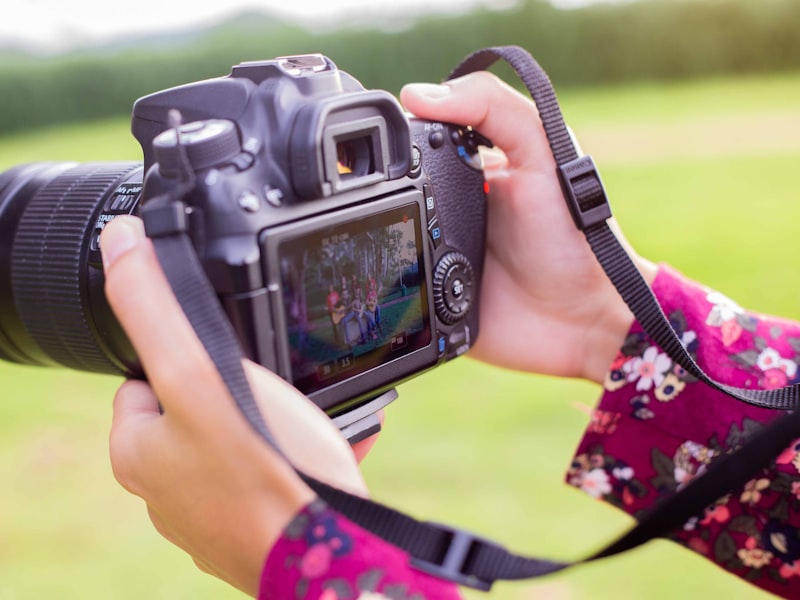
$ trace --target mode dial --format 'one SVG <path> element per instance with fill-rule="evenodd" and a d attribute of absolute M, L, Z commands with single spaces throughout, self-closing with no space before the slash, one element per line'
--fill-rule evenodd
<path fill-rule="evenodd" d="M 449 325 L 457 323 L 466 316 L 476 294 L 473 270 L 467 257 L 458 252 L 450 252 L 441 258 L 435 267 L 433 279 L 433 292 L 435 309 L 440 320 Z"/>
<path fill-rule="evenodd" d="M 229 162 L 241 153 L 241 145 L 236 125 L 230 120 L 212 119 L 188 123 L 180 126 L 180 142 L 186 153 L 189 163 L 195 171 Z M 175 129 L 170 129 L 158 135 L 153 142 L 154 149 L 160 172 L 165 177 L 176 177 L 181 171 L 181 154 Z"/>

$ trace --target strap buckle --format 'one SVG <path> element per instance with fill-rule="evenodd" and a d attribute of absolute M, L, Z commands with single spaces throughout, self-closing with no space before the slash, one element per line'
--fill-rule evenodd
<path fill-rule="evenodd" d="M 181 201 L 175 201 L 167 204 L 155 203 L 151 202 L 143 207 L 141 214 L 144 224 L 146 233 L 148 237 L 153 238 L 164 237 L 187 232 L 189 230 L 187 206 Z"/>
<path fill-rule="evenodd" d="M 450 536 L 446 546 L 437 557 L 436 563 L 413 556 L 410 559 L 410 565 L 414 568 L 439 578 L 451 581 L 459 585 L 483 591 L 490 591 L 493 582 L 482 579 L 476 575 L 465 573 L 466 568 L 468 567 L 480 545 L 488 545 L 497 546 L 493 542 L 467 531 L 436 523 L 426 523 L 430 526 L 438 530 L 442 533 Z"/>
<path fill-rule="evenodd" d="M 611 217 L 612 213 L 603 184 L 592 157 L 587 155 L 557 166 L 563 191 L 577 228 L 582 231 Z"/>

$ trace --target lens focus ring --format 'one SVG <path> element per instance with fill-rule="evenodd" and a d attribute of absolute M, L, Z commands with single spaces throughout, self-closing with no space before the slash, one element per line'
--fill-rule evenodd
<path fill-rule="evenodd" d="M 27 205 L 18 225 L 11 256 L 11 277 L 16 307 L 32 338 L 56 362 L 72 368 L 100 372 L 120 372 L 97 345 L 92 325 L 87 317 L 86 254 L 89 244 L 89 234 L 105 197 L 114 190 L 120 179 L 140 166 L 134 163 L 98 163 L 78 166 L 63 173 L 38 190 Z"/>

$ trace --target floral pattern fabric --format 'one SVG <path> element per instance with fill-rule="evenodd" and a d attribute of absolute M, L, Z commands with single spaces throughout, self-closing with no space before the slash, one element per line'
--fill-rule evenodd
<path fill-rule="evenodd" d="M 744 404 L 699 382 L 678 366 L 634 324 L 606 377 L 603 395 L 567 474 L 567 482 L 636 516 L 701 474 L 716 457 L 739 448 L 750 434 L 783 413 Z M 727 494 L 672 534 L 671 538 L 766 591 L 788 598 L 800 598 L 800 431 L 797 440 L 778 457 L 772 467 L 758 474 L 742 488 Z M 688 280 L 666 266 L 661 268 L 652 288 L 688 352 L 709 375 L 723 383 L 746 388 L 772 389 L 800 382 L 800 324 L 747 312 L 729 299 Z"/>
<path fill-rule="evenodd" d="M 269 555 L 261 579 L 259 600 L 456 600 L 460 597 L 455 585 L 427 575 L 410 567 L 407 554 L 354 524 L 318 500 L 308 506 L 295 517 Z"/>
<path fill-rule="evenodd" d="M 714 459 L 741 446 L 751 433 L 782 414 L 777 411 L 750 406 L 711 389 L 680 368 L 634 323 L 605 379 L 603 395 L 567 473 L 567 482 L 636 516 L 703 473 Z M 362 529 L 318 501 L 305 508 L 291 523 L 268 557 L 261 577 L 260 600 L 314 599 L 319 600 L 452 600 L 459 598 L 457 587 L 410 568 L 407 554 Z M 731 492 L 688 521 L 670 537 L 749 582 L 784 598 L 800 598 L 800 435 L 797 440 L 776 459 L 772 467 L 754 476 L 743 488 Z M 708 374 L 720 382 L 746 388 L 770 389 L 800 382 L 800 324 L 747 312 L 725 297 L 688 280 L 663 265 L 652 288 L 688 352 Z"/>

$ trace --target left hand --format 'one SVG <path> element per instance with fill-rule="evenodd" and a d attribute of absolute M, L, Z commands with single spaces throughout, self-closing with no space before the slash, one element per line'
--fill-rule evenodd
<path fill-rule="evenodd" d="M 198 566 L 251 595 L 257 594 L 261 571 L 268 552 L 296 512 L 315 497 L 298 475 L 254 432 L 239 413 L 219 375 L 176 300 L 138 219 L 123 217 L 108 225 L 102 237 L 107 299 L 134 346 L 149 382 L 129 381 L 121 386 L 114 400 L 114 416 L 110 439 L 111 462 L 116 478 L 128 490 L 145 499 L 151 519 L 161 534 L 190 554 Z M 246 374 L 269 427 L 292 463 L 307 474 L 357 494 L 367 495 L 353 453 L 327 416 L 296 390 L 263 367 L 245 361 Z"/>
<path fill-rule="evenodd" d="M 488 204 L 488 231 L 480 310 L 481 332 L 469 355 L 506 368 L 558 376 L 581 377 L 601 383 L 634 318 L 600 266 L 582 233 L 575 227 L 563 197 L 554 160 L 536 105 L 489 72 L 476 72 L 440 85 L 408 84 L 400 95 L 405 108 L 420 118 L 471 125 L 494 142 L 496 150 L 485 156 L 484 175 L 491 188 Z M 648 280 L 655 278 L 655 266 L 629 249 L 634 261 Z"/>

